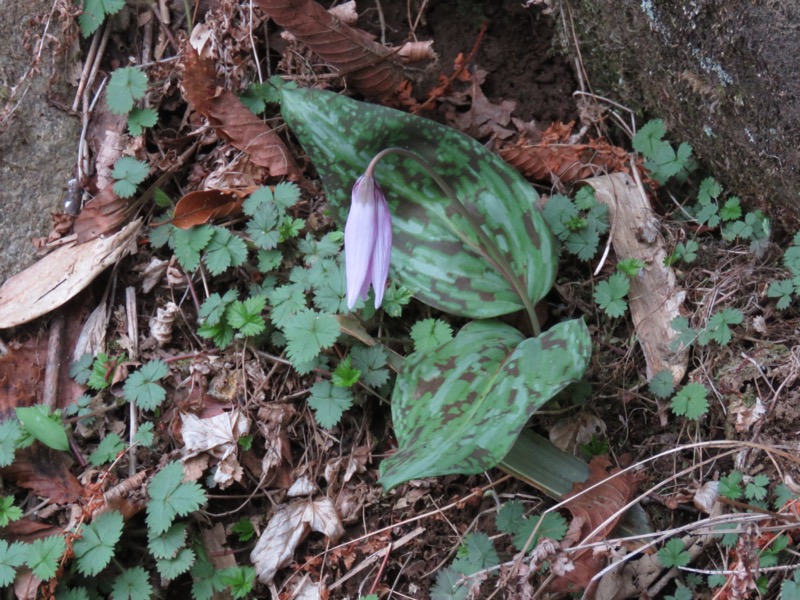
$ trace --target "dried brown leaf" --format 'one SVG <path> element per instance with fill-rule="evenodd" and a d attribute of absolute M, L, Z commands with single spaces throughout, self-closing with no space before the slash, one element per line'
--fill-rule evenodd
<path fill-rule="evenodd" d="M 299 179 L 300 172 L 291 155 L 278 135 L 268 128 L 263 121 L 254 114 L 231 92 L 217 87 L 213 65 L 208 61 L 201 59 L 191 46 L 185 45 L 183 53 L 184 59 L 184 73 L 183 86 L 186 100 L 192 104 L 198 112 L 206 117 L 217 133 L 238 149 L 248 154 L 253 163 L 268 169 L 270 177 L 286 177 L 293 180 Z"/>
<path fill-rule="evenodd" d="M 87 203 L 75 221 L 73 229 L 77 236 L 77 240 L 79 244 L 85 243 L 119 227 L 127 220 L 134 204 L 131 200 L 118 197 L 113 190 L 113 184 L 109 184 Z"/>
<path fill-rule="evenodd" d="M 338 69 L 352 87 L 366 96 L 374 98 L 384 98 L 393 95 L 405 78 L 402 66 L 393 51 L 371 40 L 365 32 L 348 26 L 313 0 L 256 0 L 256 4 L 276 22 L 328 63 Z"/>
<path fill-rule="evenodd" d="M 16 481 L 19 486 L 31 490 L 35 495 L 48 499 L 55 504 L 68 504 L 76 501 L 83 496 L 83 487 L 69 470 L 68 460 L 66 454 L 38 445 L 37 446 L 17 451 L 14 462 L 0 471 L 1 475 Z"/>
<path fill-rule="evenodd" d="M 621 510 L 634 496 L 641 477 L 635 473 L 629 472 L 619 475 L 620 468 L 611 468 L 611 462 L 606 457 L 596 457 L 589 463 L 590 475 L 586 481 L 575 484 L 564 507 L 576 518 L 582 520 L 581 535 L 581 543 L 602 540 L 613 528 L 621 516 Z M 573 592 L 587 587 L 595 574 L 601 569 L 605 562 L 605 556 L 601 553 L 582 551 L 572 556 L 574 569 L 555 579 L 548 589 L 552 591 Z M 609 520 L 590 540 L 586 539 L 588 535 Z M 615 518 L 610 519 L 615 513 L 619 513 Z M 589 491 L 581 493 L 584 489 Z"/>
<path fill-rule="evenodd" d="M 200 190 L 188 193 L 177 202 L 172 220 L 172 224 L 181 229 L 188 229 L 194 226 L 205 224 L 212 220 L 236 216 L 240 213 L 244 198 L 251 193 L 253 189 L 243 190 Z"/>
<path fill-rule="evenodd" d="M 565 183 L 587 178 L 600 174 L 618 172 L 629 172 L 629 156 L 625 149 L 611 145 L 602 140 L 594 140 L 587 144 L 568 144 L 572 124 L 555 123 L 544 133 L 541 142 L 532 144 L 523 139 L 514 144 L 508 144 L 499 148 L 498 152 L 501 157 L 527 177 L 540 180 L 549 180 L 554 179 Z"/>

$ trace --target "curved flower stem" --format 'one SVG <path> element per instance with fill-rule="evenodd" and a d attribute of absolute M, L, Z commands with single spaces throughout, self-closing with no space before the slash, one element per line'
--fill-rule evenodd
<path fill-rule="evenodd" d="M 453 203 L 463 218 L 467 220 L 476 232 L 480 241 L 486 248 L 485 258 L 489 259 L 509 283 L 520 298 L 526 310 L 535 336 L 540 334 L 541 330 L 533 303 L 528 293 L 527 288 L 514 273 L 509 262 L 482 228 L 446 181 L 436 172 L 430 164 L 417 154 L 403 148 L 391 147 L 383 150 L 376 154 L 370 162 L 365 172 L 365 177 L 373 177 L 373 172 L 377 164 L 381 159 L 390 154 L 395 154 L 412 159 L 420 165 Z M 455 232 L 469 247 L 474 247 L 473 243 L 460 232 Z"/>

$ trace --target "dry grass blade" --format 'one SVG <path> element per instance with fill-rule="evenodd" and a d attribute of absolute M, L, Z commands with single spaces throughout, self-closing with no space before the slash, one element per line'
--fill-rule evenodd
<path fill-rule="evenodd" d="M 286 177 L 291 180 L 299 180 L 300 172 L 290 153 L 278 135 L 267 127 L 263 121 L 253 113 L 230 91 L 217 88 L 213 65 L 199 57 L 195 50 L 187 44 L 183 49 L 184 63 L 184 73 L 183 86 L 186 100 L 192 104 L 198 112 L 205 116 L 218 133 L 236 148 L 248 154 L 253 164 L 269 169 L 269 175 L 273 177 Z"/>
<path fill-rule="evenodd" d="M 402 66 L 392 51 L 373 41 L 361 30 L 349 27 L 312 0 L 256 0 L 256 4 L 276 22 L 327 62 L 340 70 L 351 86 L 368 97 L 384 98 L 393 94 L 405 78 Z"/>

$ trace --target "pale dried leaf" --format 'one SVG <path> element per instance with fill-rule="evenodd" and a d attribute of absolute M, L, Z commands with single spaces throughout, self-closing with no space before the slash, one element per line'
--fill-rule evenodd
<path fill-rule="evenodd" d="M 607 429 L 604 421 L 595 415 L 588 413 L 582 413 L 578 415 L 559 420 L 550 428 L 549 438 L 552 443 L 564 452 L 573 453 L 582 445 L 590 443 L 594 437 L 603 435 Z"/>
<path fill-rule="evenodd" d="M 202 419 L 193 414 L 181 414 L 182 424 L 182 434 L 187 459 L 204 452 L 219 460 L 214 476 L 214 481 L 224 488 L 241 479 L 243 471 L 237 460 L 236 455 L 239 439 L 248 433 L 250 428 L 250 420 L 243 414 L 237 410 L 219 414 L 209 418 Z"/>
<path fill-rule="evenodd" d="M 315 501 L 301 500 L 279 509 L 271 519 L 258 541 L 250 556 L 260 580 L 265 585 L 273 580 L 278 570 L 290 563 L 297 547 L 312 530 L 322 533 L 334 541 L 340 537 L 344 531 L 331 499 L 325 498 Z"/>
<path fill-rule="evenodd" d="M 151 335 L 156 341 L 160 347 L 164 347 L 170 343 L 172 338 L 172 331 L 175 319 L 180 309 L 174 302 L 168 302 L 165 306 L 157 309 L 155 316 L 150 319 L 150 323 Z"/>
<path fill-rule="evenodd" d="M 312 494 L 316 487 L 309 477 L 307 475 L 303 475 L 294 482 L 287 492 L 287 496 L 292 498 L 296 497 L 305 496 Z"/>
<path fill-rule="evenodd" d="M 323 584 L 314 582 L 307 576 L 298 584 L 294 590 L 292 597 L 295 600 L 321 600 L 328 597 L 327 590 Z"/>
<path fill-rule="evenodd" d="M 737 432 L 744 432 L 749 431 L 751 427 L 760 421 L 766 413 L 766 408 L 760 398 L 756 398 L 756 403 L 752 406 L 745 405 L 741 400 L 735 403 L 731 410 L 736 417 L 735 428 Z"/>
<path fill-rule="evenodd" d="M 72 353 L 72 360 L 76 361 L 86 354 L 90 354 L 93 356 L 104 349 L 108 322 L 108 304 L 105 302 L 101 302 L 88 317 L 79 335 Z"/>
<path fill-rule="evenodd" d="M 142 291 L 146 294 L 153 290 L 158 283 L 165 275 L 169 266 L 169 260 L 161 260 L 153 256 L 150 261 L 142 270 Z"/>
<path fill-rule="evenodd" d="M 719 485 L 719 481 L 707 481 L 695 494 L 693 500 L 694 505 L 697 509 L 706 513 L 711 514 L 719 495 L 718 489 Z"/>
<path fill-rule="evenodd" d="M 139 218 L 111 236 L 104 238 L 97 238 L 80 245 L 72 244 L 61 247 L 43 258 L 27 269 L 8 279 L 0 289 L 0 329 L 16 326 L 30 321 L 59 307 L 83 290 L 105 269 L 136 249 L 135 239 L 142 222 Z"/>

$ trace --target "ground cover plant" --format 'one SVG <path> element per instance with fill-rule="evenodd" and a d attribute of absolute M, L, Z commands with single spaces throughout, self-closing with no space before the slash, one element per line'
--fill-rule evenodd
<path fill-rule="evenodd" d="M 567 124 L 526 122 L 485 97 L 479 50 L 487 30 L 470 2 L 459 3 L 460 17 L 476 26 L 451 62 L 437 61 L 419 40 L 400 53 L 341 23 L 349 18 L 308 1 L 290 5 L 261 0 L 252 6 L 230 2 L 174 11 L 175 20 L 120 3 L 85 3 L 74 28 L 98 44 L 119 26 L 148 51 L 128 62 L 96 52 L 104 78 L 84 81 L 96 108 L 114 116 L 96 149 L 83 212 L 53 233 L 49 255 L 0 288 L 5 354 L 0 361 L 4 418 L 0 423 L 0 582 L 21 597 L 90 598 L 425 598 L 640 597 L 793 598 L 798 596 L 796 455 L 788 437 L 800 420 L 794 401 L 798 368 L 794 324 L 800 233 L 776 225 L 755 201 L 728 192 L 658 118 L 608 134 L 599 115 L 611 114 L 601 97 L 583 114 L 583 136 Z M 385 18 L 413 38 L 426 9 L 363 13 L 354 23 L 386 34 Z M 425 83 L 400 56 L 427 61 L 439 78 Z"/>

